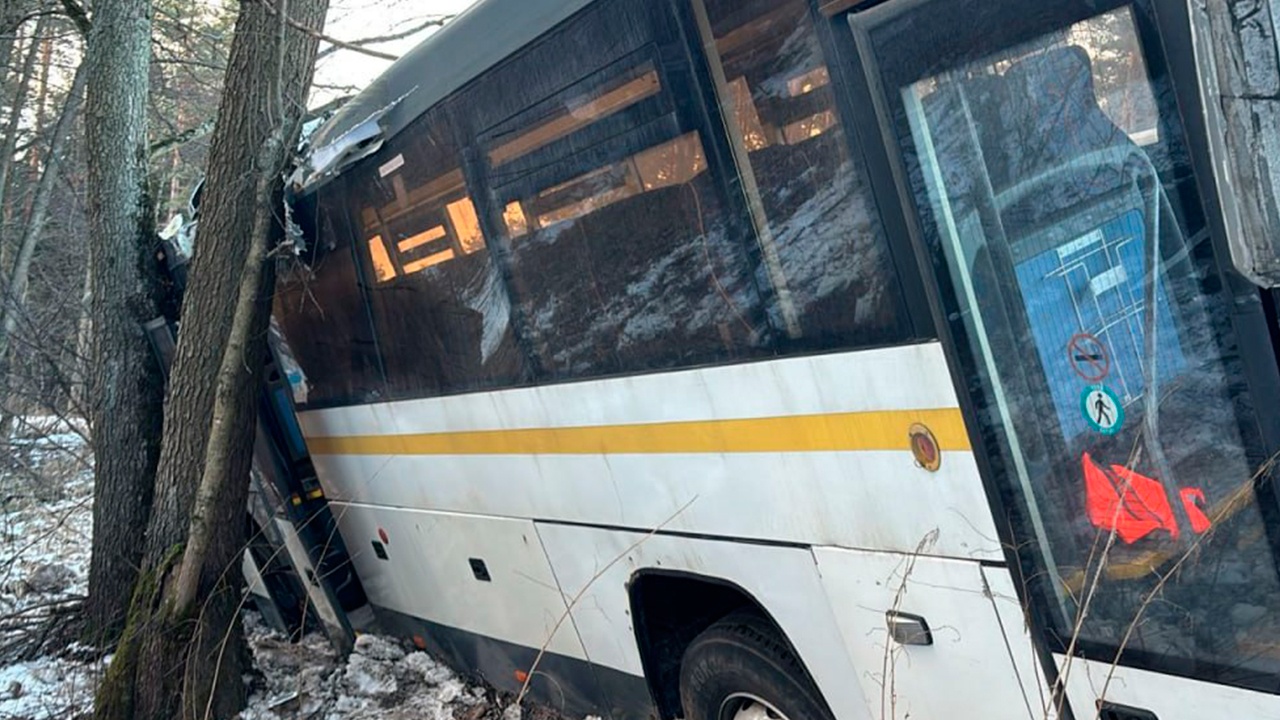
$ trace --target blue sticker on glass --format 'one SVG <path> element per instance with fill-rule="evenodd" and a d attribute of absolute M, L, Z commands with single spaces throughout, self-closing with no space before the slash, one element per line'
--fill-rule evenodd
<path fill-rule="evenodd" d="M 1106 436 L 1113 436 L 1121 429 L 1124 419 L 1124 409 L 1118 396 L 1113 390 L 1103 384 L 1085 388 L 1081 395 L 1081 411 L 1085 420 L 1091 429 Z"/>

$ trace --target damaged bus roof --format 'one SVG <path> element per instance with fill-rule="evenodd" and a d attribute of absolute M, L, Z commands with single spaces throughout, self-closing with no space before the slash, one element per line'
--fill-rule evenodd
<path fill-rule="evenodd" d="M 396 61 L 368 87 L 347 103 L 311 137 L 308 149 L 295 172 L 292 185 L 298 195 L 310 193 L 354 163 L 378 150 L 385 140 L 396 135 L 417 117 L 489 68 L 585 6 L 593 0 L 481 0 Z"/>

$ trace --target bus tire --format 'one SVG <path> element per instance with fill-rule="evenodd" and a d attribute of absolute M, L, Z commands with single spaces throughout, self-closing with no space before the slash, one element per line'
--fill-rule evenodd
<path fill-rule="evenodd" d="M 693 640 L 684 653 L 680 674 L 680 694 L 685 720 L 835 720 L 821 695 L 785 639 L 769 620 L 755 613 L 736 612 L 715 623 Z"/>

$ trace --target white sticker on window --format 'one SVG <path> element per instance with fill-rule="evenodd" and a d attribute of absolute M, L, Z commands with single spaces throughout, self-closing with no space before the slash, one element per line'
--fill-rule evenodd
<path fill-rule="evenodd" d="M 402 154 L 398 154 L 390 160 L 379 167 L 379 176 L 383 179 L 400 168 L 406 163 Z"/>

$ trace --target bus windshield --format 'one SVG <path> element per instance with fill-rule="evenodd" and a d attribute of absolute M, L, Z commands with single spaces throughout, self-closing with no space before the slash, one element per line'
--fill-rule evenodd
<path fill-rule="evenodd" d="M 967 48 L 964 60 L 897 84 L 904 122 L 899 128 L 915 197 L 931 244 L 945 255 L 951 317 L 987 436 L 994 441 L 999 479 L 1016 498 L 1013 522 L 1029 541 L 1020 553 L 1059 650 L 1090 648 L 1103 657 L 1144 657 L 1157 668 L 1245 686 L 1267 685 L 1280 669 L 1280 582 L 1259 496 L 1270 464 L 1260 441 L 1232 324 L 1233 299 L 1207 228 L 1172 90 L 1155 48 L 1145 47 L 1140 29 L 1142 6 L 1134 4 L 1004 46 Z"/>

